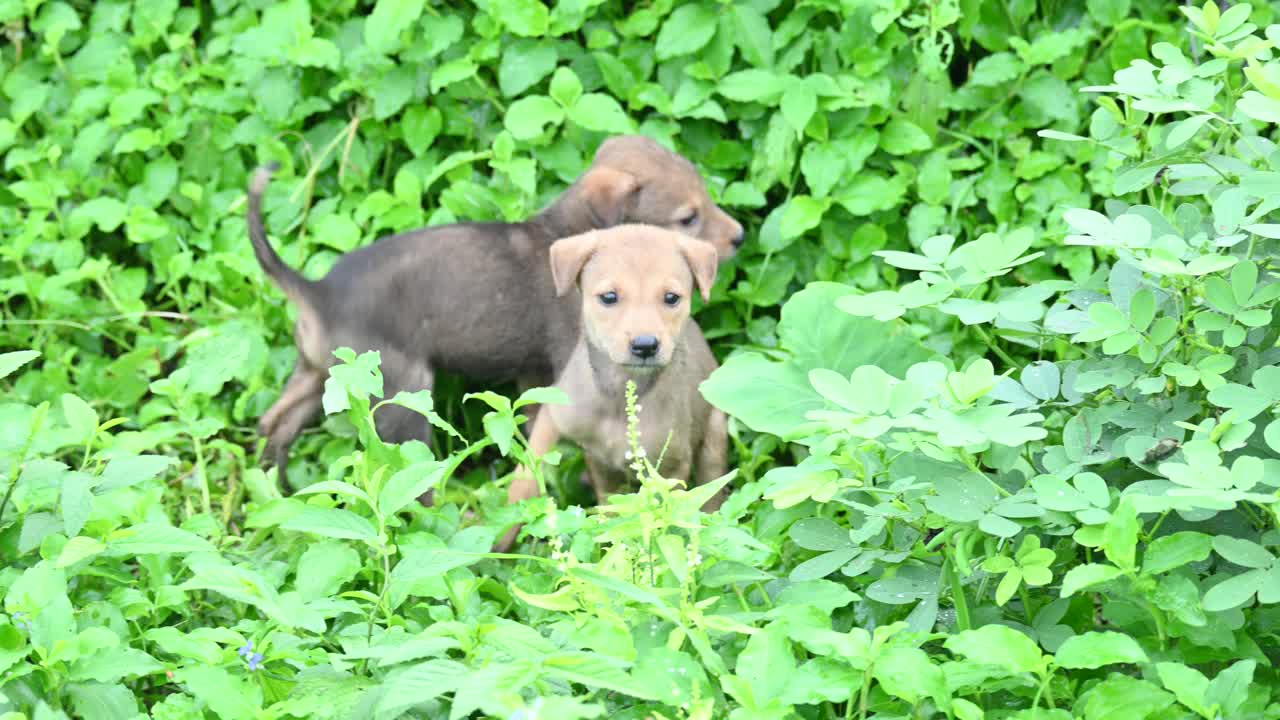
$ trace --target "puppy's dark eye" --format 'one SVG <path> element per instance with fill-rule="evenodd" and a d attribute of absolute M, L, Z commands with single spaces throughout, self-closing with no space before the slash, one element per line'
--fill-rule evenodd
<path fill-rule="evenodd" d="M 609 292 L 601 293 L 598 297 L 601 303 L 607 306 L 614 305 L 618 300 L 618 296 L 616 292 L 610 291 Z"/>
<path fill-rule="evenodd" d="M 664 295 L 664 301 L 666 305 L 674 307 L 680 303 L 681 296 L 675 293 L 669 292 Z"/>
<path fill-rule="evenodd" d="M 683 217 L 679 220 L 680 224 L 686 227 L 690 227 L 696 224 L 699 218 L 699 212 L 695 209 L 688 214 L 687 216 Z"/>

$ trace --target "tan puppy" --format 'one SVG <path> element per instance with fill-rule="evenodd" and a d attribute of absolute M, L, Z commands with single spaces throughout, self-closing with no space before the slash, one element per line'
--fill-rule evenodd
<path fill-rule="evenodd" d="M 659 472 L 672 479 L 689 479 L 692 469 L 699 485 L 724 475 L 727 461 L 727 425 L 724 413 L 708 404 L 697 389 L 718 365 L 698 325 L 690 317 L 690 299 L 696 285 L 707 300 L 718 269 L 715 248 L 672 231 L 643 225 L 624 225 L 562 239 L 550 248 L 550 263 L 557 295 L 565 296 L 578 285 L 583 330 L 555 384 L 567 394 L 571 403 L 540 408 L 530 432 L 530 448 L 535 455 L 545 454 L 562 436 L 582 446 L 590 479 L 601 502 L 628 476 L 627 422 L 624 399 L 626 380 L 635 381 L 640 405 L 640 443 L 652 462 L 666 446 Z M 514 503 L 538 495 L 538 485 L 523 467 L 509 488 L 508 501 Z M 520 526 L 510 529 L 494 547 L 501 552 L 511 548 Z M 725 496 L 723 492 L 708 502 L 704 510 L 718 509 Z"/>
<path fill-rule="evenodd" d="M 380 351 L 386 398 L 431 387 L 436 368 L 485 381 L 517 380 L 523 387 L 550 385 L 576 342 L 581 313 L 573 300 L 557 296 L 550 272 L 548 249 L 559 238 L 633 221 L 670 228 L 707 242 L 708 253 L 727 259 L 743 241 L 743 227 L 711 201 L 699 172 L 688 160 L 644 136 L 619 136 L 602 143 L 589 170 L 548 208 L 524 223 L 469 223 L 431 227 L 384 239 L 346 254 L 323 279 L 309 280 L 284 263 L 269 243 L 261 214 L 261 198 L 271 174 L 268 167 L 256 172 L 248 197 L 248 225 L 258 263 L 298 308 L 295 338 L 299 353 L 294 372 L 279 400 L 261 417 L 260 432 L 268 438 L 267 455 L 273 458 L 284 482 L 289 446 L 320 409 L 324 383 L 338 347 Z M 428 426 L 420 415 L 397 405 L 379 409 L 376 419 L 379 435 L 387 441 L 429 440 Z"/>

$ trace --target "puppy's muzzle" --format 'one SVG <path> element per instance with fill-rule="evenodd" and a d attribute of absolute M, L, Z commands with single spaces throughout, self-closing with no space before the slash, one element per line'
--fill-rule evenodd
<path fill-rule="evenodd" d="M 740 248 L 743 244 L 745 240 L 745 231 L 740 231 L 737 235 L 733 237 L 730 241 L 734 248 L 736 249 Z"/>
<path fill-rule="evenodd" d="M 660 346 L 659 340 L 654 335 L 639 335 L 631 340 L 630 349 L 632 356 L 641 360 L 647 360 L 652 358 L 658 353 Z"/>

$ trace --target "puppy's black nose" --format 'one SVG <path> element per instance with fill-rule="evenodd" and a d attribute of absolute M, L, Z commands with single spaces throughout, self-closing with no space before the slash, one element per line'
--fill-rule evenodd
<path fill-rule="evenodd" d="M 745 240 L 745 232 L 739 232 L 736 236 L 731 239 L 732 245 L 736 248 L 740 248 L 743 244 Z"/>
<path fill-rule="evenodd" d="M 631 353 L 636 357 L 642 359 L 647 359 L 652 357 L 657 354 L 660 344 L 658 339 L 652 335 L 641 335 L 636 337 L 632 340 L 630 345 Z"/>

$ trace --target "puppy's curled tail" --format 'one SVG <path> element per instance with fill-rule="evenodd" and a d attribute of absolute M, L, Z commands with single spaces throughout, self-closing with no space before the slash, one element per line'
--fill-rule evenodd
<path fill-rule="evenodd" d="M 250 182 L 248 194 L 248 212 L 247 221 L 251 240 L 257 260 L 268 276 L 295 302 L 304 300 L 311 283 L 303 276 L 284 262 L 274 249 L 268 240 L 262 216 L 262 197 L 273 173 L 279 168 L 279 163 L 273 162 L 256 168 Z"/>

